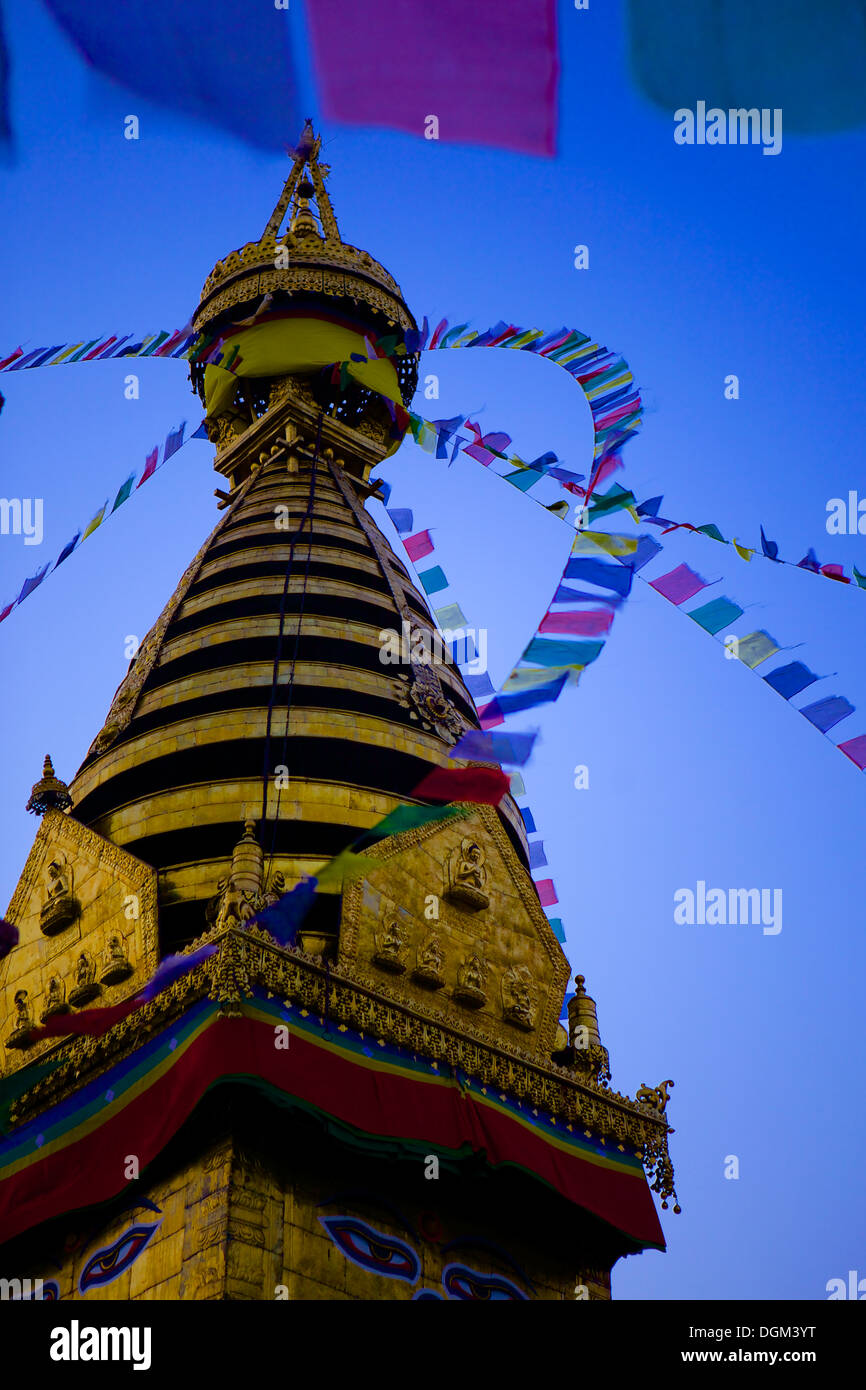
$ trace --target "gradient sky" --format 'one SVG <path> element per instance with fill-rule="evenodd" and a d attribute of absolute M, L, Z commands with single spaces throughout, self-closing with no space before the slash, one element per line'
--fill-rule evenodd
<path fill-rule="evenodd" d="M 598 662 L 554 705 L 514 723 L 542 730 L 525 785 L 559 893 L 571 966 L 585 974 L 620 1091 L 674 1077 L 669 1116 L 682 1215 L 662 1214 L 670 1249 L 621 1262 L 613 1273 L 615 1298 L 823 1299 L 828 1279 L 866 1270 L 862 1082 L 864 776 L 758 677 L 795 656 L 830 678 L 811 695 L 845 693 L 859 711 L 832 733 L 840 740 L 866 731 L 866 593 L 685 535 L 642 573 L 650 578 L 685 560 L 748 609 L 738 633 L 762 627 L 796 650 L 750 672 L 661 597 L 637 581 Z M 866 406 L 853 378 L 865 313 L 862 268 L 864 134 L 811 138 L 786 135 L 778 158 L 751 147 L 677 147 L 671 117 L 647 105 L 629 79 L 620 4 L 578 12 L 561 0 L 560 155 L 549 161 L 346 127 L 322 129 L 331 193 L 343 236 L 384 261 L 419 319 L 577 327 L 625 355 L 651 407 L 619 477 L 641 497 L 664 492 L 664 512 L 757 544 L 760 523 L 795 562 L 814 544 L 821 559 L 866 570 L 866 537 L 826 535 L 826 500 L 866 485 L 857 455 Z M 8 14 L 16 161 L 2 170 L 4 297 L 1 349 L 176 328 L 185 322 L 216 259 L 261 234 L 289 166 L 94 82 L 36 2 Z M 98 730 L 126 666 L 125 637 L 146 634 L 216 518 L 210 445 L 192 442 L 1 626 L 3 756 L 0 897 L 10 898 L 37 828 L 23 807 L 47 750 L 69 780 Z M 3 376 L 2 494 L 45 498 L 45 539 L 41 548 L 0 537 L 0 607 L 62 546 L 174 425 L 202 418 L 179 361 L 79 365 Z M 450 470 L 408 444 L 380 471 L 393 483 L 392 505 L 411 505 L 471 622 L 488 628 L 491 679 L 503 680 L 543 615 L 569 551 L 569 529 L 463 455 Z M 421 368 L 440 374 L 440 401 L 415 403 L 429 417 L 477 411 L 486 428 L 507 430 L 524 458 L 552 449 L 580 473 L 589 466 L 590 414 L 574 381 L 553 365 L 523 354 L 489 351 L 430 355 Z M 696 884 L 782 889 L 783 931 L 674 924 L 673 893 Z M 140 114 L 141 140 L 123 140 L 122 117 Z M 140 375 L 140 400 L 124 400 L 123 376 Z M 590 246 L 590 270 L 573 269 L 575 244 Z M 740 376 L 740 400 L 723 399 L 726 374 Z M 588 765 L 589 789 L 573 789 L 575 764 Z M 740 1158 L 739 1181 L 722 1175 L 729 1154 Z"/>

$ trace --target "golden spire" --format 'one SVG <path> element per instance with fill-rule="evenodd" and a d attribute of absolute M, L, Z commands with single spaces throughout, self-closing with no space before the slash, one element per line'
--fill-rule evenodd
<path fill-rule="evenodd" d="M 67 784 L 56 776 L 50 755 L 46 754 L 43 767 L 43 775 L 32 788 L 31 794 L 25 809 L 34 814 L 42 815 L 50 808 L 66 812 L 72 805 L 72 799 Z"/>
<path fill-rule="evenodd" d="M 277 237 L 287 212 L 291 209 L 290 231 L 294 233 L 322 235 L 328 240 L 341 241 L 338 225 L 324 182 L 330 171 L 329 166 L 319 164 L 318 158 L 322 138 L 316 135 L 309 117 L 297 146 L 292 152 L 293 164 L 279 199 L 262 235 Z M 320 234 L 308 201 L 315 196 L 322 229 Z"/>
<path fill-rule="evenodd" d="M 569 1034 L 569 1042 L 573 1047 L 578 1030 L 585 1030 L 575 1044 L 581 1049 L 594 1045 L 601 1045 L 597 1018 L 596 1003 L 585 991 L 585 977 L 579 974 L 574 977 L 577 987 L 574 997 L 568 1002 Z"/>

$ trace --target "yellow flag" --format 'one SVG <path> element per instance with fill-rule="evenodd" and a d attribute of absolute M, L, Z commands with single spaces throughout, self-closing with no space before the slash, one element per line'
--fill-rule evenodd
<path fill-rule="evenodd" d="M 376 868 L 381 867 L 380 861 L 364 855 L 354 853 L 350 850 L 344 850 L 333 859 L 316 875 L 318 892 L 341 892 L 343 883 L 355 878 L 361 877 Z"/>
<path fill-rule="evenodd" d="M 749 562 L 755 552 L 754 550 L 740 545 L 735 538 L 732 543 L 740 556 L 743 560 Z"/>
<path fill-rule="evenodd" d="M 579 674 L 583 667 L 578 668 L 570 667 L 550 667 L 540 670 L 526 668 L 513 670 L 505 682 L 502 688 L 503 693 L 510 693 L 530 689 L 536 686 L 548 684 L 558 678 L 564 673 L 569 673 L 569 684 L 576 684 L 579 678 Z"/>
<path fill-rule="evenodd" d="M 81 539 L 84 540 L 102 523 L 108 502 L 106 501 L 102 508 L 94 517 L 83 533 Z"/>
<path fill-rule="evenodd" d="M 599 549 L 610 555 L 615 556 L 627 555 L 636 552 L 638 539 L 621 535 L 602 532 L 582 530 L 576 536 L 571 549 L 571 555 L 597 555 Z"/>

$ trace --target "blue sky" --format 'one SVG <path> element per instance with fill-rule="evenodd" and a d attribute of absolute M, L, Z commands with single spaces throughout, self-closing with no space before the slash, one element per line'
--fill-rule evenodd
<path fill-rule="evenodd" d="M 866 731 L 866 593 L 686 536 L 643 572 L 649 578 L 685 560 L 749 610 L 736 631 L 764 628 L 796 650 L 751 673 L 659 595 L 637 582 L 597 663 L 553 706 L 515 723 L 542 729 L 525 785 L 561 900 L 570 962 L 587 977 L 620 1091 L 675 1078 L 669 1114 L 682 1215 L 663 1214 L 670 1250 L 620 1262 L 613 1277 L 616 1298 L 824 1298 L 827 1280 L 866 1268 L 860 1086 L 865 945 L 861 927 L 864 776 L 758 677 L 794 656 L 830 678 L 813 695 L 845 693 L 859 711 L 834 732 L 840 740 Z M 861 250 L 863 134 L 786 138 L 778 158 L 751 147 L 678 147 L 671 117 L 644 102 L 629 79 L 620 5 L 580 11 L 561 3 L 560 155 L 552 162 L 347 127 L 323 128 L 333 201 L 343 235 L 389 267 L 419 319 L 577 327 L 624 354 L 651 404 L 641 434 L 627 447 L 621 480 L 642 496 L 665 493 L 664 512 L 757 543 L 760 522 L 793 561 L 814 544 L 821 559 L 866 570 L 866 537 L 826 535 L 826 501 L 866 485 L 858 454 L 866 406 L 853 378 L 865 310 Z M 36 3 L 8 15 L 17 159 L 2 171 L 5 286 L 1 349 L 181 326 L 216 258 L 262 233 L 288 165 L 95 83 Z M 210 446 L 192 442 L 1 626 L 3 761 L 1 897 L 9 901 L 37 825 L 22 809 L 47 751 L 70 778 L 99 727 L 125 669 L 124 640 L 147 631 L 216 518 Z M 44 545 L 0 537 L 0 601 L 7 602 L 181 419 L 201 419 L 181 362 L 140 362 L 140 400 L 124 399 L 125 365 L 89 364 L 3 376 L 2 494 L 45 498 Z M 503 680 L 545 611 L 569 551 L 569 529 L 464 456 L 450 470 L 407 443 L 382 471 L 421 527 L 433 527 L 437 555 L 470 622 L 488 628 L 491 678 Z M 428 416 L 477 411 L 485 427 L 509 432 L 523 457 L 552 449 L 580 473 L 588 468 L 589 412 L 574 382 L 554 366 L 520 353 L 440 353 L 422 364 L 440 376 L 440 401 L 415 403 Z M 697 884 L 782 889 L 783 930 L 674 924 L 673 893 Z M 140 114 L 141 140 L 123 140 L 123 115 Z M 573 269 L 575 244 L 590 246 L 590 269 Z M 740 376 L 740 400 L 724 400 L 727 374 Z M 589 767 L 589 788 L 573 788 L 575 764 Z M 722 1176 L 730 1154 L 740 1158 L 739 1180 Z"/>

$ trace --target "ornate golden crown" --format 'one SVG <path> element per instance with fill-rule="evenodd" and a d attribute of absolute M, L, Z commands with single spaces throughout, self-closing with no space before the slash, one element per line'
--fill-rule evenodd
<path fill-rule="evenodd" d="M 205 282 L 192 326 L 198 331 L 206 329 L 230 309 L 259 300 L 264 294 L 311 295 L 352 302 L 369 308 L 384 327 L 404 332 L 417 326 L 403 299 L 400 288 L 385 268 L 365 251 L 343 242 L 325 185 L 330 169 L 317 161 L 321 142 L 308 120 L 294 155 L 292 169 L 260 241 L 249 243 L 218 261 Z M 319 215 L 320 227 L 309 204 L 314 196 Z"/>

